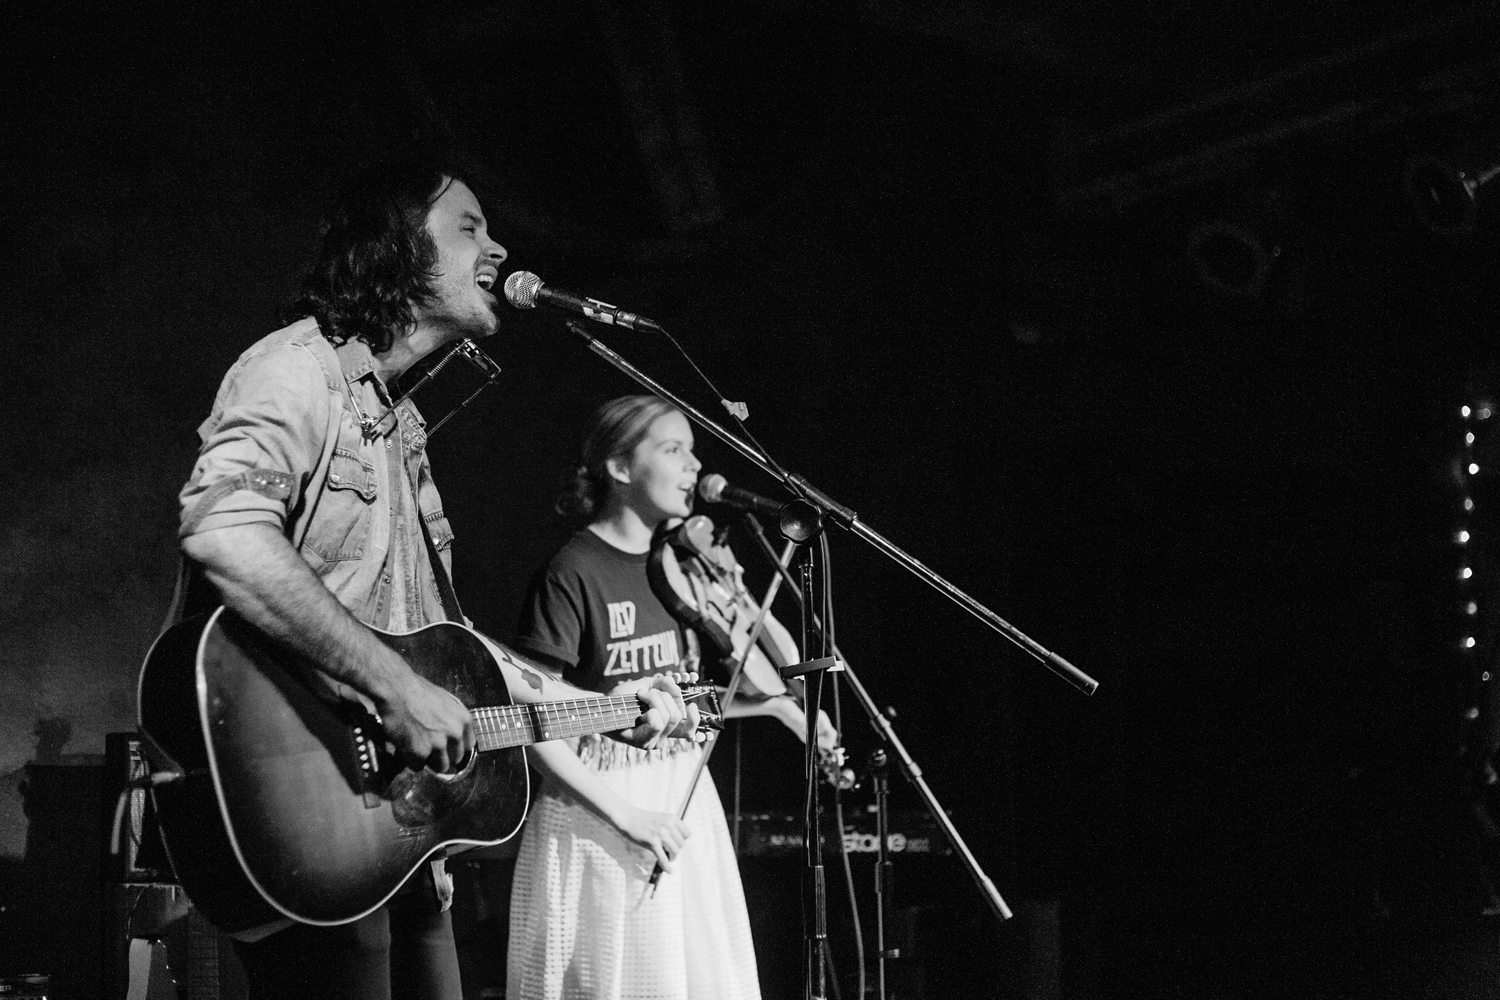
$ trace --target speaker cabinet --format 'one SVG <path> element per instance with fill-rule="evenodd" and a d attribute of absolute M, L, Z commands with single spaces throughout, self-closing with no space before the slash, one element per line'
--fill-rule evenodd
<path fill-rule="evenodd" d="M 179 1000 L 244 1000 L 249 995 L 244 973 L 234 953 L 232 941 L 211 925 L 196 909 L 180 887 L 164 883 L 119 883 L 108 887 L 109 916 L 104 950 L 105 996 L 111 1000 L 124 1000 L 132 979 L 145 986 L 147 999 L 174 995 Z"/>

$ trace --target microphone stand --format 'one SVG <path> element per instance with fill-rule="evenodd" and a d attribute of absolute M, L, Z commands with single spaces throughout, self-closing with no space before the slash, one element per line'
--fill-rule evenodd
<path fill-rule="evenodd" d="M 696 423 L 774 477 L 783 481 L 794 494 L 805 500 L 837 524 L 856 535 L 1043 663 L 1048 668 L 1084 694 L 1093 694 L 1099 683 L 1058 654 L 1045 648 L 988 608 L 860 521 L 858 513 L 846 507 L 815 487 L 799 474 L 779 471 L 779 467 L 759 450 L 723 428 L 679 397 L 640 371 L 592 335 L 580 321 L 566 320 L 567 327 L 584 339 L 590 349 L 630 378 L 657 395 L 671 402 Z"/>
<path fill-rule="evenodd" d="M 882 1000 L 886 999 L 886 964 L 888 960 L 901 957 L 899 949 L 887 949 L 886 922 L 887 912 L 894 907 L 894 869 L 888 855 L 888 757 L 882 749 L 878 748 L 871 753 L 870 770 L 876 801 L 877 823 L 877 862 L 874 881 L 875 889 L 878 968 L 878 997 Z"/>
<path fill-rule="evenodd" d="M 1099 683 L 1058 654 L 1046 649 L 1014 626 L 863 523 L 858 514 L 834 500 L 796 473 L 785 472 L 757 448 L 726 430 L 635 367 L 591 334 L 581 321 L 567 320 L 566 326 L 585 341 L 589 349 L 646 389 L 669 401 L 700 426 L 771 475 L 779 479 L 815 513 L 814 523 L 820 523 L 825 515 L 835 523 L 852 532 L 1042 662 L 1048 668 L 1083 693 L 1092 695 Z M 1011 912 L 921 778 L 921 770 L 907 754 L 890 724 L 844 662 L 842 666 L 850 685 L 880 736 L 893 748 L 906 775 L 923 796 L 924 803 L 962 859 L 997 917 L 1002 921 L 1011 918 Z M 816 807 L 816 722 L 818 705 L 815 694 L 807 703 L 809 807 Z M 819 690 L 821 671 L 835 667 L 842 658 L 835 648 L 833 656 L 787 668 L 783 676 L 804 672 L 814 673 L 805 686 L 812 692 Z M 821 910 L 803 913 L 809 936 L 825 932 Z M 817 958 L 808 958 L 808 994 L 813 995 L 813 973 L 822 971 L 822 949 L 817 948 Z M 805 631 L 814 615 L 811 594 L 803 594 Z M 819 848 L 816 838 L 807 840 L 810 865 Z M 805 586 L 810 586 L 810 548 L 803 568 Z"/>
<path fill-rule="evenodd" d="M 991 908 L 1002 921 L 1010 918 L 1012 913 L 954 826 L 949 816 L 923 778 L 923 772 L 907 751 L 889 720 L 879 709 L 859 679 L 851 663 L 844 657 L 834 640 L 833 652 L 842 665 L 842 674 L 877 734 L 890 750 L 910 785 L 917 791 L 933 821 L 939 826 Z M 880 966 L 880 982 L 884 982 L 886 959 L 898 957 L 886 950 L 884 921 L 891 904 L 889 896 L 893 886 L 890 864 L 885 855 L 887 833 L 885 829 L 886 754 L 878 749 L 874 752 L 882 755 L 878 775 L 874 775 L 878 809 L 878 845 L 880 861 L 877 870 L 877 936 Z M 810 611 L 804 595 L 776 554 L 758 519 L 747 513 L 742 519 L 751 529 L 758 547 L 787 582 L 786 591 L 802 604 L 804 615 L 811 615 L 814 628 L 821 629 L 822 625 L 815 612 Z M 885 996 L 883 984 L 879 996 Z"/>
<path fill-rule="evenodd" d="M 814 544 L 803 544 L 800 568 L 802 613 L 801 622 L 803 662 L 779 669 L 783 679 L 802 677 L 806 726 L 804 763 L 805 795 L 803 823 L 804 865 L 802 888 L 804 943 L 804 979 L 806 1000 L 823 1000 L 826 996 L 827 958 L 826 881 L 822 857 L 821 820 L 819 802 L 817 723 L 821 707 L 822 682 L 826 671 L 840 669 L 836 659 L 828 656 L 814 657 L 811 652 L 823 649 L 823 634 L 813 615 L 813 576 L 815 551 Z"/>

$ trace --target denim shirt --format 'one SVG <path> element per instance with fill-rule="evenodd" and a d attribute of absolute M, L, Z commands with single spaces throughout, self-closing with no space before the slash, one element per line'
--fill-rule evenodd
<path fill-rule="evenodd" d="M 202 445 L 190 481 L 182 488 L 179 537 L 249 523 L 272 524 L 285 535 L 328 589 L 363 623 L 391 631 L 407 631 L 446 618 L 421 528 L 424 521 L 445 572 L 451 571 L 451 531 L 434 484 L 426 451 L 425 420 L 408 400 L 370 432 L 361 427 L 360 414 L 373 418 L 385 413 L 390 402 L 367 345 L 355 339 L 335 348 L 310 317 L 269 335 L 244 352 L 224 377 L 209 417 L 198 429 Z"/>

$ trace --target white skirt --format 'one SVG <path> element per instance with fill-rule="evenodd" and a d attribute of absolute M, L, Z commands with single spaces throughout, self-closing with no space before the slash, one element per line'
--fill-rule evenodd
<path fill-rule="evenodd" d="M 544 786 L 526 823 L 517 860 L 510 913 L 506 998 L 515 1000 L 756 1000 L 760 997 L 755 957 L 741 881 L 717 790 L 705 768 L 685 817 L 693 833 L 652 896 L 649 884 L 655 855 L 632 843 L 563 790 Z M 676 754 L 647 753 L 607 740 L 585 746 L 581 756 L 602 781 L 628 802 L 645 809 L 676 814 L 702 751 L 688 743 Z"/>

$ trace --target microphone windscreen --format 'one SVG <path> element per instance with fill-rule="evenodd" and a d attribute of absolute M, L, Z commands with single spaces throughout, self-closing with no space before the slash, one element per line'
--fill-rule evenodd
<path fill-rule="evenodd" d="M 704 500 L 711 503 L 719 502 L 723 491 L 728 482 L 722 474 L 711 474 L 700 479 L 698 486 L 699 496 Z"/>
<path fill-rule="evenodd" d="M 519 309 L 535 308 L 536 295 L 542 284 L 541 279 L 533 273 L 525 271 L 516 271 L 509 275 L 504 284 L 504 295 L 513 306 Z"/>

